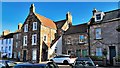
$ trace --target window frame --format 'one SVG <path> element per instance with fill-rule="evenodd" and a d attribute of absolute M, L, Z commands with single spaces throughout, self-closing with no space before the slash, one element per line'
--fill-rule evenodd
<path fill-rule="evenodd" d="M 24 32 L 28 32 L 28 24 L 25 24 L 24 27 Z"/>
<path fill-rule="evenodd" d="M 97 40 L 102 39 L 102 30 L 99 26 L 98 28 L 95 28 L 95 39 Z"/>
<path fill-rule="evenodd" d="M 27 35 L 25 36 L 23 36 L 23 46 L 27 46 Z M 25 42 L 26 40 L 26 44 Z M 26 39 L 25 40 L 25 38 L 26 38 Z"/>
<path fill-rule="evenodd" d="M 102 53 L 102 48 L 101 47 L 97 47 L 96 49 L 96 57 L 97 56 L 103 56 Z M 101 49 L 99 50 L 97 50 L 97 49 Z"/>
<path fill-rule="evenodd" d="M 36 30 L 37 30 L 37 22 L 33 22 L 33 31 Z M 35 27 L 36 25 L 36 29 Z"/>
<path fill-rule="evenodd" d="M 43 41 L 46 42 L 47 42 L 47 35 L 44 35 L 43 37 Z"/>
<path fill-rule="evenodd" d="M 32 56 L 32 60 L 37 60 L 37 49 L 32 49 Z M 36 52 L 33 53 L 34 50 Z"/>
<path fill-rule="evenodd" d="M 85 43 L 85 35 L 79 35 L 79 43 Z M 83 38 L 82 40 L 80 36 L 83 36 Z"/>
<path fill-rule="evenodd" d="M 32 37 L 32 45 L 36 45 L 37 43 L 37 34 L 33 34 Z M 36 39 L 36 40 L 35 41 L 35 39 Z"/>

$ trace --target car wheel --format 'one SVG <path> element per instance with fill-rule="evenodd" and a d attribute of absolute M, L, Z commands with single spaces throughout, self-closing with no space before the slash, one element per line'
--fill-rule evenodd
<path fill-rule="evenodd" d="M 68 64 L 68 61 L 66 60 L 65 59 L 63 63 L 65 64 Z"/>

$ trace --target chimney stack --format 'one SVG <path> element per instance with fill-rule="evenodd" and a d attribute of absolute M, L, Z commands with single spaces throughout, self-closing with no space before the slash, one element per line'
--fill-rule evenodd
<path fill-rule="evenodd" d="M 95 7 L 92 12 L 93 12 L 93 17 L 97 11 L 97 9 Z"/>
<path fill-rule="evenodd" d="M 34 4 L 31 4 L 30 10 L 30 14 L 32 12 L 35 12 L 35 8 Z"/>
<path fill-rule="evenodd" d="M 10 32 L 10 30 L 4 30 L 2 35 L 4 36 L 9 34 Z"/>
<path fill-rule="evenodd" d="M 20 30 L 22 26 L 22 23 L 19 23 L 18 26 L 18 30 Z"/>
<path fill-rule="evenodd" d="M 70 12 L 67 12 L 66 17 L 66 19 L 71 26 L 72 24 L 72 16 Z"/>

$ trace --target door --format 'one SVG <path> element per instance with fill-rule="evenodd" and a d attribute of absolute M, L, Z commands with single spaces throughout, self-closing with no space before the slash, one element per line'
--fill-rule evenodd
<path fill-rule="evenodd" d="M 110 46 L 109 49 L 110 56 L 109 54 L 110 58 L 110 64 L 113 65 L 113 57 L 117 56 L 116 55 L 116 51 L 115 46 Z"/>
<path fill-rule="evenodd" d="M 85 49 L 83 50 L 82 51 L 82 55 L 83 57 L 87 56 L 87 50 Z"/>
<path fill-rule="evenodd" d="M 27 51 L 25 50 L 23 50 L 23 61 L 26 61 L 26 57 Z"/>
<path fill-rule="evenodd" d="M 81 49 L 77 49 L 79 50 L 76 50 L 76 56 L 79 57 L 81 56 Z"/>

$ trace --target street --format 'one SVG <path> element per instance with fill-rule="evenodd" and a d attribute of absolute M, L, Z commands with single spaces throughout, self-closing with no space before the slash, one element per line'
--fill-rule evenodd
<path fill-rule="evenodd" d="M 59 65 L 58 64 L 59 68 L 73 68 L 71 66 L 67 65 Z M 99 68 L 120 68 L 120 67 L 96 67 Z"/>

